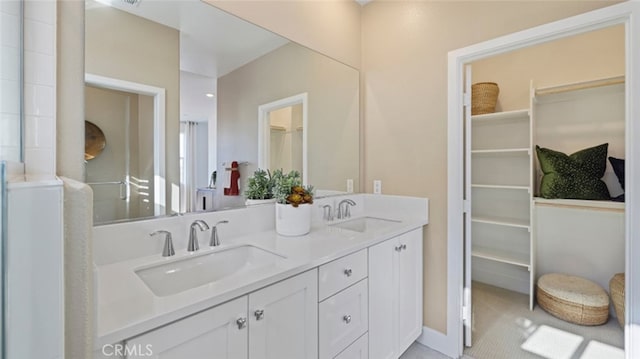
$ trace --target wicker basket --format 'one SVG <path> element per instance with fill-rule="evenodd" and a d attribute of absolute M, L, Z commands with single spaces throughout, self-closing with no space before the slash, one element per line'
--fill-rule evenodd
<path fill-rule="evenodd" d="M 613 276 L 609 283 L 610 290 L 610 294 L 614 309 L 620 326 L 624 328 L 625 318 L 625 273 L 618 273 Z"/>
<path fill-rule="evenodd" d="M 499 92 L 499 88 L 497 84 L 492 82 L 480 82 L 472 85 L 472 115 L 494 113 Z"/>

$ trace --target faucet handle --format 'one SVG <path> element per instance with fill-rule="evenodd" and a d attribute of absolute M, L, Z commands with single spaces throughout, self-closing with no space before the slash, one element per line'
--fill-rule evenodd
<path fill-rule="evenodd" d="M 333 221 L 334 217 L 332 211 L 332 206 L 328 204 L 326 204 L 320 207 L 323 209 L 323 219 L 326 221 Z"/>
<path fill-rule="evenodd" d="M 159 230 L 149 234 L 152 237 L 159 234 L 164 234 L 165 236 L 165 240 L 163 248 L 162 256 L 165 257 L 169 257 L 175 255 L 175 252 L 172 240 L 172 235 L 169 231 L 163 230 Z"/>
<path fill-rule="evenodd" d="M 227 220 L 221 220 L 223 221 L 218 221 L 212 228 L 211 234 L 210 241 L 209 245 L 212 247 L 219 246 L 220 244 L 219 236 L 217 230 L 217 226 L 221 224 L 226 224 L 230 222 Z"/>

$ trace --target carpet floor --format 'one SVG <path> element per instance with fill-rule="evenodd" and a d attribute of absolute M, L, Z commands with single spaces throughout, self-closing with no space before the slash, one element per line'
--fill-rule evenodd
<path fill-rule="evenodd" d="M 542 358 L 553 359 L 611 359 L 624 358 L 624 333 L 615 318 L 611 317 L 605 325 L 591 327 L 572 324 L 552 316 L 536 305 L 533 311 L 528 309 L 529 296 L 477 282 L 472 284 L 473 312 L 473 329 L 472 334 L 473 346 L 465 349 L 463 354 L 476 359 L 538 359 Z"/>

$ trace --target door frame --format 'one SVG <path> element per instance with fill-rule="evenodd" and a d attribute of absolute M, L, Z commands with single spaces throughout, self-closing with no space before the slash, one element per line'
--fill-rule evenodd
<path fill-rule="evenodd" d="M 462 317 L 464 282 L 463 196 L 464 180 L 463 91 L 464 65 L 481 59 L 518 49 L 620 24 L 625 24 L 625 58 L 626 156 L 626 182 L 625 239 L 626 247 L 625 352 L 626 358 L 640 357 L 640 306 L 631 305 L 640 301 L 640 264 L 631 258 L 640 258 L 640 221 L 632 221 L 640 212 L 640 186 L 633 183 L 632 178 L 640 178 L 640 144 L 635 144 L 633 140 L 640 141 L 640 106 L 630 99 L 640 93 L 640 36 L 634 34 L 640 34 L 640 3 L 629 1 L 564 19 L 452 51 L 448 55 L 448 182 L 447 299 L 447 333 L 438 347 L 447 355 L 456 358 L 463 354 L 463 326 Z"/>
<path fill-rule="evenodd" d="M 270 159 L 270 136 L 269 113 L 272 111 L 302 103 L 302 120 L 303 124 L 302 143 L 302 180 L 304 185 L 308 185 L 308 143 L 307 139 L 308 135 L 308 93 L 305 92 L 258 106 L 258 168 L 265 170 L 269 169 Z"/>
<path fill-rule="evenodd" d="M 139 94 L 153 97 L 154 107 L 153 121 L 154 127 L 153 135 L 154 157 L 154 215 L 157 216 L 167 214 L 166 203 L 165 153 L 165 97 L 166 90 L 162 88 L 98 75 L 89 73 L 85 73 L 85 84 L 96 87 Z"/>

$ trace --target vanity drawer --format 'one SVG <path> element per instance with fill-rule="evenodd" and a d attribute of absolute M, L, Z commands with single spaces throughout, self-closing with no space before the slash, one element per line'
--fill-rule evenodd
<path fill-rule="evenodd" d="M 333 358 L 339 353 L 364 334 L 368 329 L 368 287 L 367 278 L 363 280 L 324 301 L 319 304 L 319 355 L 320 359 Z"/>
<path fill-rule="evenodd" d="M 358 339 L 343 351 L 333 359 L 369 359 L 368 350 L 368 334 L 365 334 Z"/>
<path fill-rule="evenodd" d="M 366 248 L 360 251 L 333 261 L 319 267 L 319 301 L 323 300 L 343 289 L 367 277 L 367 255 Z"/>

